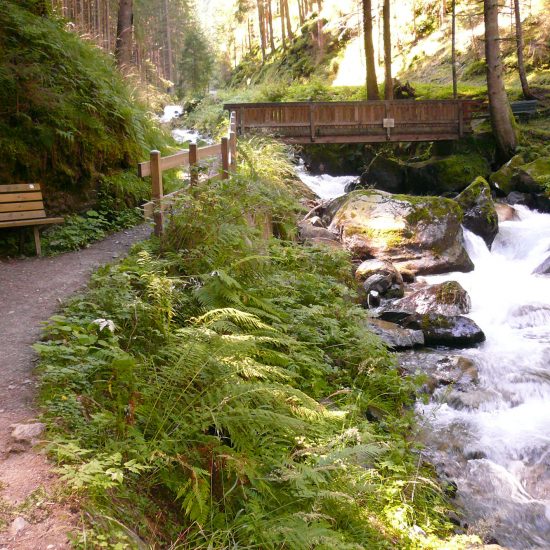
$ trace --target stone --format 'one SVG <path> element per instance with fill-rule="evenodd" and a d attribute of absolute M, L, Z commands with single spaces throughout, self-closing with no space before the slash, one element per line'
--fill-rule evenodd
<path fill-rule="evenodd" d="M 402 350 L 424 345 L 424 339 L 422 331 L 416 330 L 404 329 L 396 324 L 377 319 L 368 319 L 367 326 L 371 331 L 379 336 L 386 344 L 390 348 L 394 350 Z"/>
<path fill-rule="evenodd" d="M 517 169 L 525 163 L 524 158 L 520 155 L 516 155 L 499 169 L 499 170 L 491 174 L 489 181 L 493 187 L 501 196 L 505 196 L 515 190 L 514 183 L 512 181 Z"/>
<path fill-rule="evenodd" d="M 516 209 L 509 205 L 504 203 L 495 203 L 495 208 L 498 218 L 499 223 L 510 221 L 514 221 L 520 219 Z"/>
<path fill-rule="evenodd" d="M 407 190 L 407 167 L 397 160 L 387 158 L 379 155 L 374 158 L 369 164 L 366 171 L 362 174 L 359 184 L 354 188 L 373 188 L 378 189 L 392 193 L 405 193 Z"/>
<path fill-rule="evenodd" d="M 392 262 L 398 272 L 404 269 L 416 274 L 433 274 L 454 271 L 472 271 L 473 265 L 463 245 L 463 237 L 461 225 L 463 214 L 459 205 L 454 200 L 437 197 L 416 197 L 405 195 L 393 195 L 379 190 L 357 190 L 328 204 L 323 215 L 331 217 L 329 230 L 341 236 L 342 245 L 357 259 L 364 260 L 372 257 Z"/>
<path fill-rule="evenodd" d="M 533 274 L 544 275 L 550 275 L 550 255 L 546 260 L 541 263 L 533 272 Z"/>
<path fill-rule="evenodd" d="M 523 185 L 525 185 L 526 192 L 535 192 L 535 193 L 547 191 L 550 183 L 550 156 L 548 157 L 541 157 L 527 164 L 522 165 L 518 172 L 521 174 L 526 174 L 523 177 Z M 521 191 L 523 189 L 517 189 Z"/>
<path fill-rule="evenodd" d="M 469 296 L 465 289 L 456 281 L 448 281 L 442 283 L 431 285 L 412 292 L 403 298 L 392 303 L 392 309 L 421 314 L 432 313 L 449 316 L 454 316 L 468 313 L 471 308 L 471 301 Z"/>
<path fill-rule="evenodd" d="M 318 216 L 314 216 L 310 218 L 309 217 L 309 222 L 312 226 L 317 227 L 324 227 L 324 225 L 321 218 Z"/>
<path fill-rule="evenodd" d="M 12 429 L 11 436 L 14 442 L 32 445 L 36 444 L 39 438 L 45 430 L 45 424 L 37 422 L 38 423 L 24 424 L 15 424 L 10 427 Z"/>
<path fill-rule="evenodd" d="M 311 223 L 311 220 L 303 220 L 298 224 L 299 230 L 299 237 L 302 242 L 327 243 L 327 244 L 334 243 L 339 243 L 338 235 L 331 231 L 323 227 L 316 226 Z"/>
<path fill-rule="evenodd" d="M 356 270 L 355 277 L 358 281 L 363 281 L 363 287 L 368 297 L 367 302 L 371 308 L 373 303 L 379 304 L 379 300 L 373 300 L 372 291 L 376 292 L 375 297 L 383 296 L 387 298 L 398 298 L 404 296 L 404 286 L 402 276 L 396 269 L 391 262 L 373 259 L 374 260 L 367 260 L 361 263 Z"/>
<path fill-rule="evenodd" d="M 527 194 L 516 191 L 514 191 L 507 195 L 506 200 L 509 205 L 522 205 L 526 206 L 531 209 L 535 208 L 536 203 L 534 198 L 531 194 Z"/>
<path fill-rule="evenodd" d="M 373 275 L 372 275 L 363 283 L 363 287 L 367 293 L 374 291 L 383 296 L 391 286 L 391 275 L 387 274 L 378 273 Z"/>
<path fill-rule="evenodd" d="M 9 528 L 9 532 L 10 536 L 15 537 L 19 535 L 29 525 L 27 521 L 22 517 L 17 517 L 11 523 Z"/>
<path fill-rule="evenodd" d="M 433 157 L 426 161 L 407 164 L 408 193 L 431 195 L 452 192 L 462 192 L 478 175 L 487 178 L 490 174 L 490 167 L 488 162 L 481 154 L 473 152 L 440 157 Z"/>
<path fill-rule="evenodd" d="M 514 176 L 512 180 L 513 181 L 515 190 L 524 193 L 542 193 L 544 190 L 544 186 L 540 183 L 535 180 L 532 176 L 521 168 L 520 168 Z"/>
<path fill-rule="evenodd" d="M 478 177 L 461 193 L 455 199 L 464 211 L 463 226 L 470 230 L 475 234 L 482 237 L 486 244 L 490 248 L 498 232 L 498 217 L 492 197 L 489 185 L 484 178 Z"/>
<path fill-rule="evenodd" d="M 473 320 L 463 316 L 447 316 L 429 313 L 419 316 L 405 325 L 406 328 L 410 328 L 416 330 L 422 330 L 426 345 L 441 346 L 456 348 L 472 347 L 485 341 L 485 336 L 483 332 Z"/>

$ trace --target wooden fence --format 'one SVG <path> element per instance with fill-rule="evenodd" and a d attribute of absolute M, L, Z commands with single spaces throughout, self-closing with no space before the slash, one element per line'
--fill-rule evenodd
<path fill-rule="evenodd" d="M 237 151 L 236 117 L 233 113 L 230 120 L 230 125 L 227 137 L 222 138 L 221 143 L 198 148 L 196 144 L 190 144 L 188 151 L 181 151 L 166 157 L 162 157 L 160 152 L 155 150 L 151 151 L 149 161 L 138 164 L 138 176 L 142 178 L 150 176 L 152 181 L 152 190 L 151 201 L 143 205 L 145 219 L 154 219 L 154 232 L 156 236 L 162 235 L 164 224 L 164 215 L 168 207 L 174 203 L 178 196 L 186 193 L 188 188 L 183 188 L 166 195 L 163 190 L 163 172 L 170 169 L 179 168 L 189 168 L 189 186 L 196 186 L 199 182 L 199 175 L 198 168 L 201 162 L 208 159 L 218 159 L 220 163 L 219 174 L 205 179 L 201 183 L 207 182 L 217 178 L 228 179 L 230 172 L 234 172 L 236 167 Z"/>

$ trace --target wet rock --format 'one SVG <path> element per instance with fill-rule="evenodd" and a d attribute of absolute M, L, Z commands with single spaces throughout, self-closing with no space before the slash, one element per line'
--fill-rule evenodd
<path fill-rule="evenodd" d="M 479 408 L 483 404 L 494 400 L 499 395 L 495 392 L 487 389 L 478 389 L 474 391 L 453 390 L 449 394 L 445 395 L 444 399 L 450 407 L 459 410 L 474 410 Z"/>
<path fill-rule="evenodd" d="M 547 192 L 536 194 L 534 197 L 535 205 L 535 209 L 543 213 L 550 213 L 550 198 L 549 191 L 545 191 Z"/>
<path fill-rule="evenodd" d="M 497 171 L 490 175 L 489 181 L 494 188 L 499 192 L 501 196 L 505 196 L 515 190 L 513 179 L 517 169 L 526 163 L 521 155 L 516 155 Z"/>
<path fill-rule="evenodd" d="M 533 274 L 546 275 L 550 275 L 550 255 L 546 260 L 541 263 L 533 272 Z"/>
<path fill-rule="evenodd" d="M 471 301 L 469 296 L 465 289 L 456 281 L 448 281 L 439 284 L 431 285 L 413 292 L 401 299 L 392 303 L 392 309 L 422 314 L 431 313 L 449 316 L 454 316 L 464 314 L 469 312 L 471 308 Z"/>
<path fill-rule="evenodd" d="M 377 319 L 370 319 L 367 323 L 368 328 L 382 339 L 388 347 L 395 350 L 399 350 L 421 346 L 425 343 L 422 331 L 405 329 L 395 324 Z"/>
<path fill-rule="evenodd" d="M 33 423 L 29 424 L 15 424 L 11 426 L 12 431 L 11 433 L 11 437 L 14 442 L 18 444 L 24 444 L 33 445 L 37 443 L 45 428 L 45 424 L 41 423 Z"/>
<path fill-rule="evenodd" d="M 402 277 L 404 283 L 414 283 L 416 279 L 416 277 L 413 271 L 403 268 L 402 267 L 399 271 Z"/>
<path fill-rule="evenodd" d="M 475 234 L 482 237 L 489 248 L 490 248 L 498 232 L 498 217 L 492 197 L 489 185 L 485 179 L 478 177 L 461 193 L 455 199 L 463 209 L 464 213 L 463 225 Z"/>
<path fill-rule="evenodd" d="M 381 156 L 377 156 L 371 162 L 361 177 L 360 181 L 356 188 L 373 188 L 378 189 L 392 193 L 405 193 L 407 182 L 407 167 L 398 161 Z"/>
<path fill-rule="evenodd" d="M 391 262 L 379 260 L 367 260 L 360 264 L 355 273 L 355 276 L 358 281 L 364 280 L 363 287 L 367 295 L 371 295 L 375 291 L 377 296 L 383 296 L 389 298 L 398 298 L 404 296 L 404 286 L 402 277 Z"/>
<path fill-rule="evenodd" d="M 517 191 L 512 191 L 506 198 L 507 203 L 511 205 L 522 205 L 526 206 L 531 209 L 535 208 L 536 204 L 535 200 L 533 196 L 529 194 L 521 193 Z"/>
<path fill-rule="evenodd" d="M 381 295 L 385 294 L 387 290 L 391 287 L 391 275 L 381 273 L 377 273 L 372 275 L 363 283 L 363 287 L 367 293 L 374 291 Z"/>
<path fill-rule="evenodd" d="M 314 217 L 309 218 L 309 222 L 312 226 L 317 227 L 325 227 L 322 221 L 321 217 L 317 216 L 312 216 Z"/>
<path fill-rule="evenodd" d="M 516 210 L 511 206 L 507 204 L 501 203 L 496 203 L 495 208 L 498 218 L 498 222 L 514 221 L 519 219 L 519 216 Z"/>
<path fill-rule="evenodd" d="M 408 164 L 408 191 L 417 194 L 441 194 L 451 192 L 462 192 L 473 180 L 479 176 L 486 178 L 490 176 L 490 167 L 488 162 L 481 154 L 472 152 L 465 154 L 458 154 L 442 157 L 434 157 L 426 161 Z"/>
<path fill-rule="evenodd" d="M 416 330 L 420 330 L 423 332 L 426 345 L 441 346 L 456 348 L 461 348 L 472 347 L 486 340 L 483 332 L 473 320 L 463 316 L 448 316 L 431 313 L 422 314 L 403 312 L 384 312 L 379 317 L 384 320 L 393 318 L 396 323 L 405 328 Z"/>
<path fill-rule="evenodd" d="M 333 212 L 329 229 L 336 234 L 341 234 L 342 245 L 358 259 L 376 258 L 391 261 L 398 271 L 405 269 L 415 274 L 432 274 L 453 271 L 472 271 L 473 265 L 463 245 L 462 223 L 462 211 L 455 201 L 439 197 L 416 197 L 405 195 L 391 195 L 382 191 L 370 190 L 359 190 L 337 199 L 325 209 L 325 216 Z"/>
<path fill-rule="evenodd" d="M 522 193 L 540 193 L 544 192 L 544 186 L 540 183 L 535 180 L 529 173 L 524 170 L 520 168 L 514 176 L 512 180 L 514 184 L 515 190 Z"/>

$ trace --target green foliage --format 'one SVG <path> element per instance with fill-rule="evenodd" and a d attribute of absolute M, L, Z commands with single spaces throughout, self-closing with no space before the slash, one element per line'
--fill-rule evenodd
<path fill-rule="evenodd" d="M 164 146 L 165 139 L 156 128 L 143 108 L 138 105 L 121 77 L 117 72 L 111 58 L 73 33 L 66 31 L 63 22 L 47 17 L 40 17 L 11 1 L 6 0 L 0 13 L 0 124 L 0 167 L 7 180 L 41 181 L 46 184 L 46 194 L 49 187 L 68 190 L 74 190 L 90 182 L 97 174 L 130 167 L 136 162 L 146 148 Z"/>
<path fill-rule="evenodd" d="M 213 75 L 214 65 L 214 55 L 210 44 L 206 36 L 198 24 L 187 27 L 180 55 L 179 68 L 179 80 L 177 88 L 178 94 L 182 97 L 191 97 L 204 94 L 207 90 Z"/>
<path fill-rule="evenodd" d="M 101 269 L 93 278 L 88 291 L 50 321 L 44 342 L 35 346 L 41 356 L 42 398 L 53 439 L 50 452 L 60 461 L 63 478 L 78 492 L 84 489 L 96 528 L 88 539 L 133 547 L 133 541 L 158 547 L 205 548 L 282 548 L 303 549 L 440 548 L 436 535 L 448 533 L 444 497 L 412 444 L 414 381 L 402 378 L 391 356 L 379 339 L 365 328 L 366 312 L 356 305 L 349 256 L 323 247 L 302 247 L 290 241 L 261 239 L 260 218 L 269 217 L 282 226 L 294 223 L 292 212 L 297 212 L 290 166 L 280 145 L 254 141 L 242 147 L 239 175 L 229 181 L 212 182 L 182 199 L 162 241 L 141 244 L 121 265 Z"/>

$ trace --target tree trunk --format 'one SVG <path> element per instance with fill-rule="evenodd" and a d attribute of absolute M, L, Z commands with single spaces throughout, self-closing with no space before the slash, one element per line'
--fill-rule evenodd
<path fill-rule="evenodd" d="M 514 4 L 515 24 L 516 43 L 517 53 L 518 69 L 523 95 L 525 99 L 533 99 L 534 97 L 530 90 L 526 75 L 524 59 L 524 43 L 519 0 L 513 0 Z"/>
<path fill-rule="evenodd" d="M 133 0 L 119 0 L 119 5 L 117 23 L 117 34 L 115 50 L 115 56 L 118 66 L 123 72 L 127 72 L 131 66 L 132 62 L 132 51 L 133 39 L 132 35 L 133 17 Z"/>
<path fill-rule="evenodd" d="M 503 68 L 500 53 L 498 18 L 498 0 L 484 0 L 485 42 L 485 49 L 487 69 L 487 82 L 489 101 L 489 108 L 493 133 L 496 139 L 499 161 L 505 162 L 513 156 L 516 146 L 516 137 L 512 120 L 512 115 L 505 89 L 503 79 Z"/>
<path fill-rule="evenodd" d="M 292 23 L 291 25 L 290 13 L 288 4 L 288 0 L 282 0 L 282 2 L 285 8 L 285 15 L 287 30 L 287 34 L 290 40 L 294 39 L 293 38 Z"/>
<path fill-rule="evenodd" d="M 165 31 L 166 44 L 167 56 L 167 70 L 166 74 L 167 80 L 174 84 L 173 66 L 174 68 L 173 59 L 172 42 L 171 33 L 171 25 L 169 9 L 168 0 L 164 0 Z M 170 93 L 173 88 L 171 84 L 170 89 Z"/>
<path fill-rule="evenodd" d="M 258 19 L 259 25 L 260 41 L 262 56 L 262 60 L 265 64 L 266 56 L 266 37 L 265 20 L 264 11 L 263 0 L 257 0 Z"/>
<path fill-rule="evenodd" d="M 371 0 L 362 0 L 363 16 L 363 26 L 364 42 L 366 62 L 366 78 L 367 100 L 376 100 L 380 99 L 378 89 L 373 41 L 372 9 Z"/>
<path fill-rule="evenodd" d="M 275 45 L 273 27 L 273 21 L 271 0 L 267 0 L 266 2 L 267 10 L 267 19 L 269 32 L 269 36 L 271 51 L 274 52 L 275 50 Z"/>
<path fill-rule="evenodd" d="M 452 50 L 451 54 L 452 70 L 453 96 L 454 99 L 456 99 L 458 94 L 457 87 L 457 82 L 456 49 L 456 0 L 452 0 Z"/>
<path fill-rule="evenodd" d="M 385 90 L 384 95 L 385 99 L 389 100 L 393 99 L 392 59 L 391 28 L 391 23 L 390 19 L 391 15 L 390 10 L 390 0 L 384 0 L 383 9 L 383 22 L 384 54 L 385 76 Z"/>
<path fill-rule="evenodd" d="M 286 40 L 285 17 L 285 5 L 284 0 L 279 0 L 279 9 L 281 28 L 281 41 L 283 50 L 286 50 Z"/>

